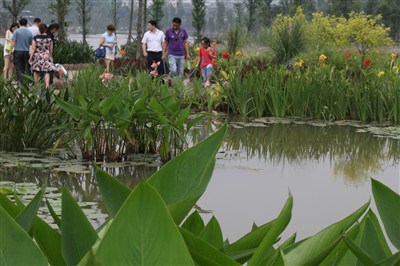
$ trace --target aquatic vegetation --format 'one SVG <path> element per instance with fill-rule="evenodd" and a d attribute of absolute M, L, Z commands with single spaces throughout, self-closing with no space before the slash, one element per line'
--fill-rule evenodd
<path fill-rule="evenodd" d="M 238 265 L 242 264 L 253 265 L 267 264 L 302 265 L 329 264 L 333 263 L 350 265 L 365 264 L 386 264 L 395 265 L 399 262 L 400 236 L 398 229 L 400 225 L 398 220 L 399 212 L 400 196 L 374 179 L 371 179 L 374 198 L 383 226 L 382 228 L 375 213 L 369 209 L 369 202 L 340 221 L 329 226 L 311 237 L 298 241 L 294 235 L 283 241 L 279 241 L 280 236 L 290 222 L 293 204 L 291 193 L 277 218 L 260 226 L 254 226 L 251 232 L 234 242 L 223 241 L 222 232 L 218 221 L 214 216 L 206 225 L 197 210 L 188 215 L 207 187 L 214 167 L 216 153 L 223 141 L 226 130 L 225 125 L 221 129 L 201 143 L 179 155 L 163 167 L 148 180 L 139 184 L 132 190 L 121 183 L 113 177 L 96 167 L 95 172 L 99 188 L 111 217 L 97 231 L 91 226 L 84 213 L 68 191 L 64 189 L 62 193 L 61 218 L 51 211 L 51 205 L 47 205 L 60 231 L 55 230 L 36 215 L 42 200 L 44 192 L 40 190 L 26 206 L 16 198 L 16 205 L 0 193 L 0 214 L 2 218 L 0 240 L 0 247 L 3 261 L 8 264 L 64 265 L 69 264 L 91 265 L 95 263 L 108 264 L 129 264 L 152 265 L 162 263 L 191 265 L 200 264 Z M 395 254 L 389 247 L 389 241 L 394 246 Z M 21 252 L 30 256 L 20 256 Z"/>

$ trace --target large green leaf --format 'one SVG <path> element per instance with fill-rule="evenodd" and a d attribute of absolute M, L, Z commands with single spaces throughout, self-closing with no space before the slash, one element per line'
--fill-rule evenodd
<path fill-rule="evenodd" d="M 73 119 L 78 121 L 80 118 L 81 113 L 78 107 L 73 104 L 67 101 L 61 100 L 63 99 L 56 98 L 56 101 L 59 106 L 73 118 Z"/>
<path fill-rule="evenodd" d="M 385 229 L 389 238 L 395 247 L 400 251 L 400 207 L 400 195 L 396 193 L 375 179 L 371 179 L 372 190 L 376 206 Z"/>
<path fill-rule="evenodd" d="M 267 223 L 261 226 L 256 228 L 244 236 L 233 243 L 229 245 L 225 248 L 225 253 L 229 255 L 230 257 L 234 258 L 239 262 L 243 263 L 247 261 L 253 254 L 256 249 L 260 244 L 264 238 L 264 237 L 271 228 L 275 220 Z"/>
<path fill-rule="evenodd" d="M 197 201 L 204 192 L 208 184 L 212 174 L 215 163 L 215 156 L 218 151 L 227 130 L 227 125 L 225 125 L 205 140 L 179 155 L 165 165 L 147 181 L 156 188 L 169 208 L 172 216 L 177 224 L 181 222 Z"/>
<path fill-rule="evenodd" d="M 194 234 L 198 236 L 202 232 L 205 227 L 204 222 L 199 213 L 197 212 L 199 211 L 194 211 L 184 222 L 181 227 L 186 229 Z"/>
<path fill-rule="evenodd" d="M 346 244 L 353 253 L 359 260 L 362 264 L 367 265 L 374 265 L 375 263 L 373 259 L 363 250 L 359 247 L 357 245 L 353 240 L 349 239 L 344 236 L 343 239 Z"/>
<path fill-rule="evenodd" d="M 197 264 L 200 265 L 240 265 L 235 261 L 203 240 L 189 231 L 183 228 L 180 228 L 180 231 L 184 239 L 192 257 Z"/>
<path fill-rule="evenodd" d="M 356 258 L 342 239 L 331 252 L 320 264 L 320 266 L 343 265 L 352 265 L 356 264 Z M 348 231 L 345 236 L 352 240 L 356 239 L 358 233 L 360 229 L 359 223 L 357 221 Z"/>
<path fill-rule="evenodd" d="M 157 265 L 161 264 L 168 265 L 193 265 L 193 262 L 183 239 L 166 206 L 161 197 L 154 188 L 148 184 L 143 182 L 136 187 L 127 199 L 116 216 L 101 242 L 95 255 L 97 261 L 104 265 Z"/>
<path fill-rule="evenodd" d="M 361 216 L 367 209 L 369 205 L 369 201 L 359 209 L 347 217 L 340 221 L 326 228 L 320 232 L 313 236 L 305 240 L 298 245 L 294 248 L 289 247 L 284 250 L 287 265 L 313 265 L 318 264 L 324 260 L 335 247 L 341 238 L 342 234 L 350 228 Z"/>
<path fill-rule="evenodd" d="M 62 213 L 61 226 L 62 234 L 61 241 L 62 253 L 68 265 L 76 265 L 90 249 L 97 239 L 97 234 L 81 209 L 70 193 L 65 189 L 62 190 Z"/>
<path fill-rule="evenodd" d="M 397 252 L 391 256 L 381 261 L 376 264 L 378 266 L 396 266 L 400 265 L 400 252 Z"/>
<path fill-rule="evenodd" d="M 0 205 L 0 215 L 1 219 L 0 226 L 0 265 L 48 265 L 46 258 L 37 246 L 24 229 L 20 227 L 8 213 Z"/>
<path fill-rule="evenodd" d="M 18 215 L 15 219 L 18 224 L 26 231 L 29 232 L 31 228 L 33 222 L 38 210 L 41 205 L 42 202 L 43 192 L 41 189 L 24 209 Z"/>
<path fill-rule="evenodd" d="M 276 220 L 274 222 L 272 226 L 268 231 L 264 237 L 264 238 L 249 261 L 248 265 L 260 265 L 267 257 L 268 252 L 276 242 L 279 236 L 283 231 L 286 227 L 290 221 L 293 204 L 293 198 L 290 192 L 289 196 L 284 206 Z"/>
<path fill-rule="evenodd" d="M 52 228 L 40 218 L 36 217 L 34 220 L 33 229 L 33 235 L 37 244 L 45 255 L 51 265 L 65 265 L 65 262 L 61 253 L 61 235 Z M 22 209 L 14 204 L 11 200 L 4 196 L 0 194 L 0 205 L 7 211 L 10 216 L 14 218 L 20 213 Z"/>
<path fill-rule="evenodd" d="M 62 265 L 66 265 L 64 258 L 62 254 L 61 245 L 61 235 L 41 219 L 36 217 L 34 221 L 33 229 L 33 234 L 35 241 L 38 245 L 49 261 L 50 265 L 55 265 L 59 266 Z"/>
<path fill-rule="evenodd" d="M 223 247 L 223 237 L 221 229 L 219 223 L 215 217 L 213 216 L 207 224 L 206 226 L 200 234 L 199 237 L 218 250 L 222 249 Z"/>
<path fill-rule="evenodd" d="M 382 229 L 376 216 L 370 209 L 369 211 L 361 223 L 365 223 L 361 232 L 362 236 L 360 246 L 374 261 L 379 261 L 384 259 L 392 255 L 392 253 L 384 235 Z"/>
<path fill-rule="evenodd" d="M 112 217 L 114 217 L 132 190 L 119 181 L 114 177 L 110 175 L 101 169 L 95 164 L 93 164 L 94 171 L 99 188 L 103 200 L 107 209 Z"/>

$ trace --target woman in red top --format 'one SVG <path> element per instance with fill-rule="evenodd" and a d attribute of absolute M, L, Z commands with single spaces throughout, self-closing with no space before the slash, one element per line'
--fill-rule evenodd
<path fill-rule="evenodd" d="M 198 68 L 200 65 L 201 69 L 203 78 L 204 86 L 209 88 L 211 79 L 212 74 L 212 70 L 216 65 L 215 60 L 217 56 L 215 49 L 211 47 L 210 43 L 211 43 L 210 39 L 206 37 L 205 37 L 201 39 L 201 47 L 199 53 L 199 60 L 197 66 Z"/>

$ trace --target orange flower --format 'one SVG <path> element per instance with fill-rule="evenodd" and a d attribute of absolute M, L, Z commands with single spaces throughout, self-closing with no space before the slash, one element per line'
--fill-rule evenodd
<path fill-rule="evenodd" d="M 120 55 L 124 56 L 123 55 L 125 54 L 125 50 L 123 49 L 120 50 Z"/>
<path fill-rule="evenodd" d="M 218 43 L 214 41 L 213 43 L 212 41 L 212 46 L 216 46 L 217 44 Z"/>

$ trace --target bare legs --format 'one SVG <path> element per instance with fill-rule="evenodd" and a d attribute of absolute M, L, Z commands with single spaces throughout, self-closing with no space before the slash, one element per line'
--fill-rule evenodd
<path fill-rule="evenodd" d="M 50 75 L 49 73 L 45 73 L 44 76 L 45 88 L 48 88 L 49 87 L 50 79 Z M 40 76 L 39 72 L 36 72 L 35 70 L 34 75 L 34 80 L 35 82 L 39 81 L 40 77 Z"/>
<path fill-rule="evenodd" d="M 9 56 L 5 56 L 7 57 L 4 57 L 4 63 L 3 74 L 3 78 L 6 80 L 11 80 L 13 72 L 14 66 L 13 61 L 9 59 L 11 58 Z"/>

